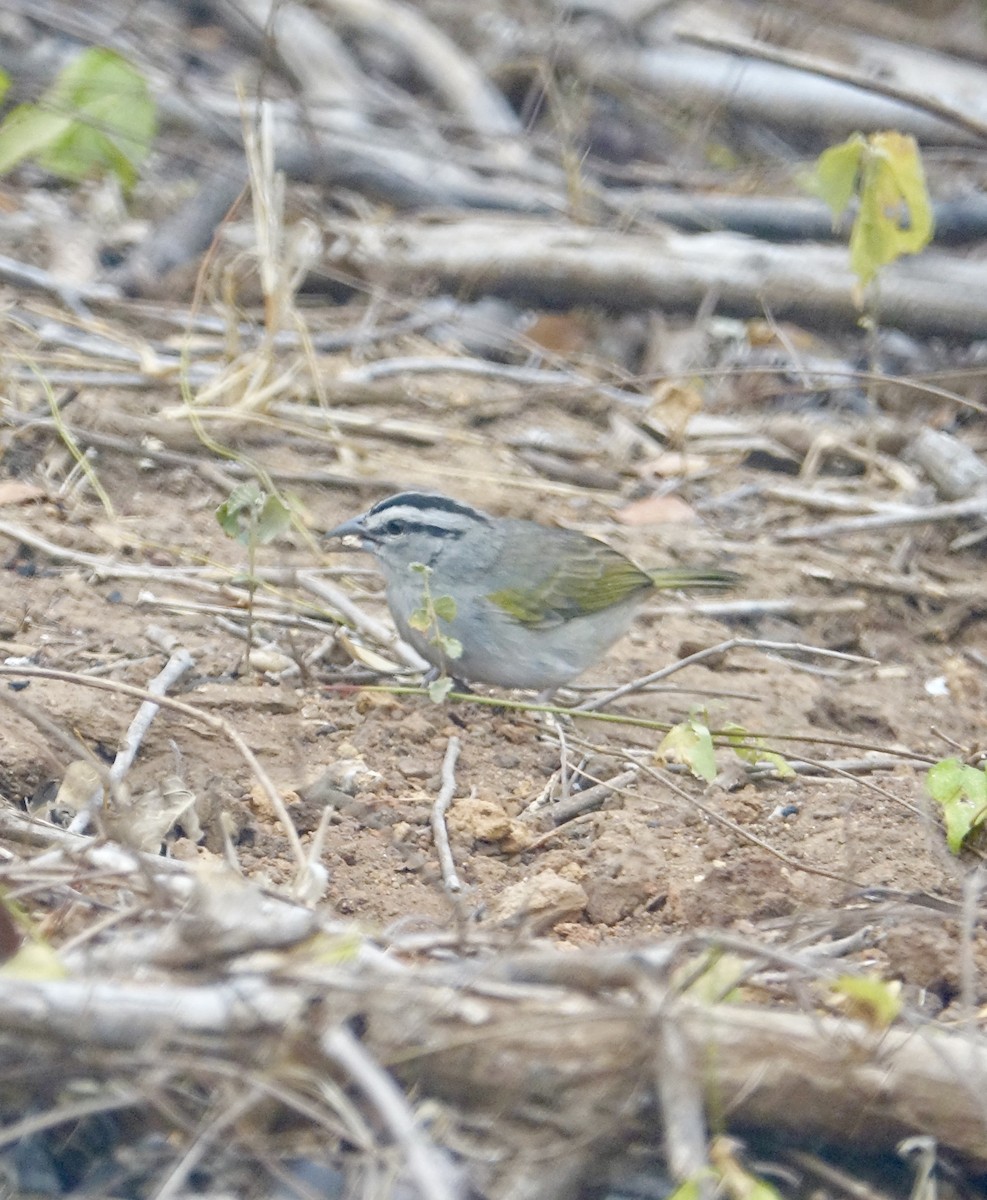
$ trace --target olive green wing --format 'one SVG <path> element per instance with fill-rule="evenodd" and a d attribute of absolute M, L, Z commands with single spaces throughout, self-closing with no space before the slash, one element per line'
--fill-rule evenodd
<path fill-rule="evenodd" d="M 532 563 L 525 578 L 517 585 L 488 593 L 486 598 L 511 618 L 531 628 L 548 628 L 588 614 L 602 611 L 652 589 L 654 584 L 650 576 L 621 554 L 603 543 L 576 533 L 562 539 L 556 530 L 553 539 L 542 547 L 530 545 Z M 520 573 L 515 562 L 514 574 Z"/>

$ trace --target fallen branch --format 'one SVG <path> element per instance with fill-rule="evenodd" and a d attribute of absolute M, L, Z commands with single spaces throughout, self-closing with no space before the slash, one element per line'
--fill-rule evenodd
<path fill-rule="evenodd" d="M 308 973 L 305 986 L 271 985 L 251 976 L 197 985 L 0 978 L 0 1031 L 33 1040 L 42 1052 L 64 1059 L 67 1044 L 91 1056 L 105 1050 L 177 1044 L 190 1037 L 215 1039 L 210 1053 L 264 1058 L 284 1035 L 285 1028 L 309 1029 L 307 1062 L 324 1073 L 328 1058 L 353 1070 L 353 1041 L 333 1034 L 341 1013 L 360 1012 L 368 1025 L 361 1062 L 370 1054 L 424 1094 L 467 1102 L 474 1113 L 504 1114 L 505 1095 L 530 1121 L 569 1109 L 563 1137 L 594 1136 L 604 1105 L 630 1096 L 654 1059 L 653 1004 L 630 1000 L 628 990 L 647 968 L 645 948 L 620 954 L 577 952 L 504 960 L 465 975 L 462 964 L 392 975 L 339 965 Z M 853 1020 L 730 1004 L 708 1006 L 679 999 L 664 1019 L 674 1020 L 682 1052 L 703 1065 L 705 1087 L 730 1130 L 790 1131 L 799 1142 L 824 1140 L 873 1152 L 890 1151 L 902 1138 L 924 1132 L 978 1166 L 987 1169 L 987 1049 L 974 1035 L 944 1030 L 875 1029 Z M 569 980 L 577 978 L 581 962 L 595 983 L 591 994 L 549 982 L 564 963 Z M 310 1006 L 314 994 L 322 999 L 321 1015 Z M 548 1093 L 544 1087 L 546 1073 L 557 1082 Z M 548 973 L 537 986 L 539 960 Z M 0 1060 L 12 1052 L 0 1041 Z"/>
<path fill-rule="evenodd" d="M 710 293 L 717 295 L 719 310 L 745 317 L 762 315 L 766 305 L 776 318 L 857 328 L 860 316 L 853 299 L 856 283 L 844 247 L 813 245 L 773 245 L 729 233 L 690 235 L 666 231 L 652 235 L 587 228 L 554 220 L 504 217 L 466 218 L 445 225 L 401 220 L 387 224 L 334 221 L 327 259 L 331 270 L 344 269 L 392 289 L 442 286 L 459 294 L 489 293 L 551 306 L 597 304 L 626 311 L 655 308 L 694 312 Z M 987 302 L 977 264 L 930 252 L 890 265 L 882 275 L 881 322 L 914 332 L 979 336 L 987 324 Z"/>

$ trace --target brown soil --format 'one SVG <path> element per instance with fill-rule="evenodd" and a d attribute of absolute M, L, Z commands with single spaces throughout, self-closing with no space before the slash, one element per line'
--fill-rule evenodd
<path fill-rule="evenodd" d="M 46 497 L 0 515 L 64 547 L 148 568 L 148 579 L 114 579 L 5 542 L 0 590 L 0 632 L 5 656 L 144 686 L 163 662 L 144 634 L 152 622 L 179 636 L 196 661 L 176 695 L 234 724 L 287 797 L 297 827 L 307 842 L 328 803 L 334 808 L 324 859 L 330 877 L 324 903 L 368 928 L 447 925 L 452 915 L 432 843 L 430 817 L 450 736 L 462 742 L 448 827 L 463 890 L 459 914 L 484 928 L 547 931 L 562 944 L 639 940 L 695 929 L 850 932 L 868 924 L 875 932 L 854 960 L 905 984 L 911 1001 L 932 1014 L 958 998 L 962 941 L 957 908 L 968 863 L 950 856 L 923 787 L 924 765 L 907 761 L 864 773 L 749 779 L 731 750 L 719 750 L 720 777 L 709 788 L 686 774 L 650 774 L 553 833 L 550 812 L 558 796 L 559 736 L 544 718 L 509 710 L 366 690 L 347 682 L 348 656 L 340 648 L 298 678 L 279 681 L 242 670 L 243 644 L 206 613 L 180 611 L 188 601 L 219 600 L 151 577 L 169 565 L 226 564 L 231 578 L 244 568 L 243 549 L 221 533 L 213 514 L 223 492 L 192 467 L 138 466 L 135 456 L 103 452 L 94 465 L 115 509 L 109 518 L 90 493 L 57 502 L 43 474 L 59 451 L 53 434 L 21 438 L 20 479 L 44 484 Z M 656 601 L 589 680 L 602 685 L 624 682 L 733 635 L 830 647 L 876 658 L 875 666 L 741 647 L 673 676 L 671 690 L 621 701 L 614 710 L 674 724 L 704 705 L 713 728 L 735 721 L 789 755 L 823 761 L 864 758 L 864 748 L 937 757 L 983 744 L 986 635 L 974 604 L 933 600 L 882 585 L 905 548 L 917 594 L 931 580 L 958 585 L 981 572 L 979 550 L 951 553 L 941 528 L 859 535 L 838 542 L 779 542 L 771 535 L 805 514 L 756 497 L 734 501 L 688 523 L 626 527 L 611 523 L 612 506 L 577 488 L 541 487 L 530 476 L 490 480 L 490 447 L 525 422 L 516 414 L 487 425 L 488 444 L 460 447 L 455 435 L 470 428 L 466 416 L 448 416 L 450 443 L 422 450 L 379 446 L 376 473 L 403 484 L 436 486 L 497 512 L 561 521 L 605 534 L 643 563 L 717 561 L 743 572 L 739 598 L 804 597 L 808 616 L 763 617 L 733 626 L 686 611 L 675 598 Z M 196 796 L 205 841 L 173 840 L 172 853 L 204 858 L 222 853 L 219 813 L 231 813 L 241 865 L 252 878 L 283 883 L 293 871 L 286 841 L 239 755 L 222 735 L 162 710 L 128 780 L 135 796 L 175 773 Z M 138 702 L 66 682 L 35 681 L 17 695 L 110 760 Z M 8 804 L 22 805 L 63 774 L 70 754 L 13 709 L 5 718 L 0 789 Z M 621 771 L 627 751 L 654 748 L 662 735 L 646 729 L 581 720 L 565 726 L 567 764 L 604 779 Z M 381 493 L 294 486 L 315 529 L 331 527 Z M 726 461 L 714 477 L 679 490 L 693 508 L 769 477 L 754 468 Z M 290 438 L 252 450 L 275 473 L 323 466 L 324 450 Z M 367 611 L 386 616 L 368 560 L 333 554 L 319 565 L 355 568 L 346 585 Z M 310 567 L 319 561 L 300 534 L 259 549 L 259 566 Z M 299 659 L 325 636 L 315 629 L 261 629 Z M 974 948 L 976 1002 L 987 1002 L 987 940 L 981 932 Z M 811 612 L 836 596 L 863 599 L 860 611 L 833 616 Z M 599 437 L 594 417 L 559 417 L 557 428 Z M 536 815 L 528 807 L 547 793 L 552 798 Z"/>

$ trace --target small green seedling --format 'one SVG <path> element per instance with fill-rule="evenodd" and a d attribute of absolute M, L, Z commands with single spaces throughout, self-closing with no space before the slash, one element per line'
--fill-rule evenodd
<path fill-rule="evenodd" d="M 249 649 L 252 643 L 253 601 L 258 582 L 255 568 L 257 547 L 268 543 L 285 531 L 291 522 L 291 511 L 278 496 L 267 492 L 253 479 L 235 487 L 229 497 L 216 510 L 217 520 L 225 533 L 248 548 L 248 568 L 245 583 L 248 593 L 246 643 L 247 649 L 245 658 L 249 661 Z"/>
<path fill-rule="evenodd" d="M 672 727 L 665 736 L 656 751 L 657 758 L 664 763 L 678 762 L 686 766 L 693 775 L 709 783 L 716 778 L 716 767 L 712 737 L 705 719 L 694 712 L 684 721 Z"/>
<path fill-rule="evenodd" d="M 766 763 L 773 767 L 780 779 L 794 779 L 797 773 L 782 755 L 768 748 L 763 738 L 749 734 L 741 725 L 729 723 L 717 731 L 726 736 L 730 746 L 741 760 L 753 766 Z"/>
<path fill-rule="evenodd" d="M 717 772 L 714 753 L 714 735 L 708 727 L 708 715 L 693 712 L 688 719 L 672 727 L 661 742 L 656 752 L 657 758 L 664 762 L 678 762 L 686 766 L 693 775 L 708 782 L 715 780 Z M 715 731 L 715 736 L 721 739 L 725 737 L 728 745 L 742 761 L 752 765 L 770 765 L 780 779 L 796 778 L 796 771 L 781 754 L 769 748 L 763 738 L 750 734 L 740 724 L 728 723 Z"/>
<path fill-rule="evenodd" d="M 249 480 L 233 489 L 229 497 L 216 509 L 216 517 L 224 532 L 230 537 L 247 546 L 267 544 L 286 530 L 291 523 L 291 511 L 278 496 L 265 492 L 255 480 Z"/>
<path fill-rule="evenodd" d="M 855 197 L 858 203 L 849 240 L 851 265 L 860 282 L 861 295 L 883 267 L 903 255 L 920 252 L 933 239 L 934 221 L 919 150 L 914 137 L 888 130 L 865 137 L 857 133 L 843 143 L 828 149 L 818 158 L 809 186 L 827 203 L 837 220 Z"/>
<path fill-rule="evenodd" d="M 0 175 L 24 160 L 34 158 L 43 169 L 71 181 L 109 174 L 115 175 L 127 191 L 135 185 L 139 168 L 149 151 L 157 128 L 155 104 L 144 76 L 117 53 L 104 48 L 89 48 L 65 67 L 37 103 L 17 105 L 0 124 Z"/>
<path fill-rule="evenodd" d="M 926 788 L 942 810 L 946 828 L 948 847 L 953 854 L 958 855 L 966 843 L 987 824 L 987 775 L 983 770 L 966 764 L 956 758 L 947 758 L 933 765 L 926 774 Z"/>
<path fill-rule="evenodd" d="M 429 644 L 438 648 L 442 662 L 442 670 L 440 676 L 428 685 L 429 697 L 436 703 L 442 702 L 452 687 L 453 681 L 446 671 L 445 659 L 454 660 L 462 656 L 463 648 L 458 639 L 442 631 L 440 622 L 449 623 L 455 619 L 457 609 L 453 597 L 448 595 L 432 596 L 430 581 L 432 568 L 420 562 L 411 563 L 410 569 L 422 578 L 422 604 L 408 617 L 408 623 L 413 629 L 426 635 Z"/>

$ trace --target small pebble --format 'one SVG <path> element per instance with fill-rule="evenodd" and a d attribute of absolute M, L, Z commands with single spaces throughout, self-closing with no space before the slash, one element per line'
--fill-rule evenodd
<path fill-rule="evenodd" d="M 768 820 L 775 820 L 787 818 L 798 814 L 799 810 L 798 806 L 794 804 L 778 805 L 769 815 Z"/>

